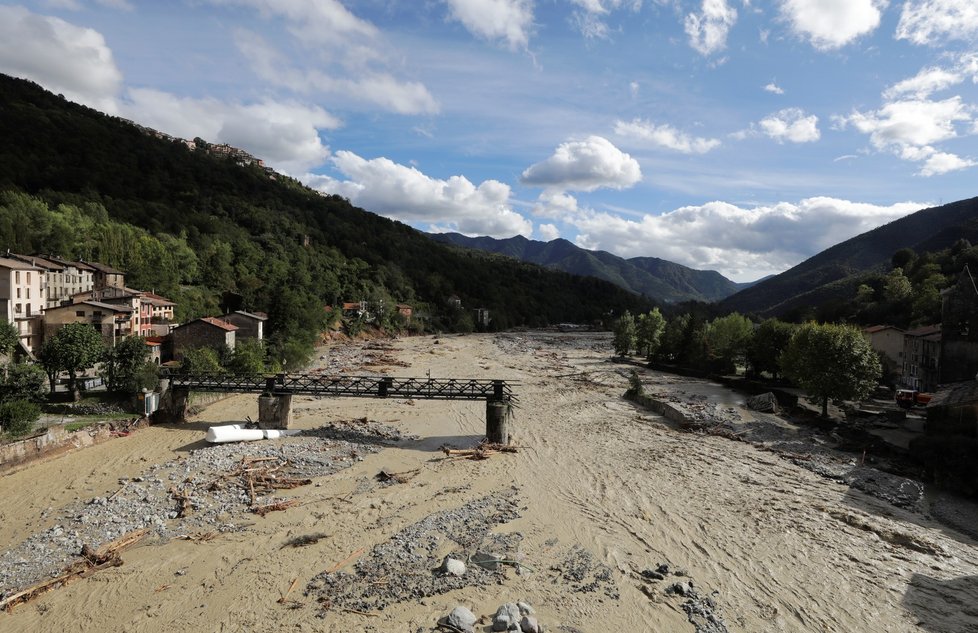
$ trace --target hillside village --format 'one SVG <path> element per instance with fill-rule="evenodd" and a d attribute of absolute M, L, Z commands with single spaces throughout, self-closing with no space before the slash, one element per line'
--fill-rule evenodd
<path fill-rule="evenodd" d="M 102 337 L 106 347 L 110 348 L 129 336 L 143 337 L 150 351 L 149 359 L 158 364 L 180 360 L 185 350 L 197 347 L 234 348 L 236 341 L 246 338 L 263 340 L 263 327 L 268 315 L 238 310 L 216 316 L 201 317 L 181 324 L 174 321 L 174 302 L 151 291 L 135 289 L 125 286 L 126 273 L 98 262 L 72 261 L 49 255 L 22 255 L 8 252 L 0 260 L 0 303 L 4 319 L 15 326 L 19 335 L 15 356 L 34 360 L 44 341 L 52 337 L 67 324 L 76 323 L 90 324 Z"/>

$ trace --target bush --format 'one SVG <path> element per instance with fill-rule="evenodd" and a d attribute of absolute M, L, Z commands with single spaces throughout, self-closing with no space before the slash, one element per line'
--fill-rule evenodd
<path fill-rule="evenodd" d="M 34 428 L 34 424 L 40 418 L 41 410 L 37 404 L 26 400 L 11 400 L 0 404 L 0 425 L 6 433 L 12 436 L 19 436 L 29 434 Z"/>
<path fill-rule="evenodd" d="M 6 378 L 0 381 L 0 400 L 6 401 L 17 400 L 25 400 L 36 402 L 43 400 L 46 390 L 45 386 L 46 376 L 42 368 L 34 364 L 22 363 L 13 363 L 8 366 Z"/>

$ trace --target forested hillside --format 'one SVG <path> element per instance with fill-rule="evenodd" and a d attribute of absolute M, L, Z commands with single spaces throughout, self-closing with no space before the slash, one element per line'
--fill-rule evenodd
<path fill-rule="evenodd" d="M 554 269 L 609 281 L 623 288 L 661 302 L 671 303 L 691 300 L 704 301 L 720 300 L 750 285 L 732 282 L 717 272 L 696 270 L 667 260 L 651 257 L 622 258 L 604 251 L 592 251 L 581 248 L 564 239 L 557 239 L 547 242 L 535 241 L 519 236 L 506 239 L 496 239 L 489 237 L 467 237 L 456 233 L 432 234 L 434 240 L 504 255 Z"/>
<path fill-rule="evenodd" d="M 829 303 L 845 303 L 853 297 L 859 285 L 870 277 L 887 272 L 891 266 L 891 259 L 898 250 L 908 248 L 919 254 L 947 249 L 962 239 L 978 242 L 978 197 L 920 211 L 845 241 L 818 254 L 790 269 L 725 299 L 720 306 L 726 310 L 763 315 L 785 315 L 816 309 Z"/>
<path fill-rule="evenodd" d="M 429 327 L 471 329 L 471 308 L 489 308 L 495 328 L 573 321 L 590 322 L 628 309 L 639 311 L 651 307 L 648 301 L 607 283 L 436 244 L 411 227 L 356 208 L 343 198 L 319 195 L 291 179 L 266 173 L 262 168 L 191 150 L 181 142 L 155 138 L 128 122 L 64 100 L 30 82 L 0 75 L 0 248 L 26 253 L 43 252 L 98 261 L 130 271 L 129 285 L 167 295 L 179 302 L 181 319 L 216 312 L 222 294 L 239 294 L 244 308 L 269 312 L 272 345 L 280 357 L 296 357 L 308 352 L 324 321 L 324 305 L 344 300 L 383 299 L 386 306 L 405 301 L 430 316 Z M 453 295 L 461 299 L 463 310 L 453 309 L 446 300 Z"/>

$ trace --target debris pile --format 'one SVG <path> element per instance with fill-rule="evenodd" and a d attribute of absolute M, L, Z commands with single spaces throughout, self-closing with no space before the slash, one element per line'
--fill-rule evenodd
<path fill-rule="evenodd" d="M 52 520 L 53 526 L 0 553 L 0 600 L 47 577 L 55 576 L 74 560 L 86 543 L 94 548 L 137 530 L 146 530 L 146 538 L 160 541 L 193 533 L 232 532 L 246 526 L 246 512 L 263 516 L 269 512 L 286 509 L 296 502 L 274 496 L 280 491 L 311 483 L 313 478 L 328 475 L 349 466 L 400 435 L 393 427 L 366 420 L 357 423 L 358 432 L 351 432 L 347 423 L 328 424 L 296 436 L 259 443 L 234 443 L 205 446 L 190 453 L 187 457 L 152 466 L 138 477 L 119 479 L 120 488 L 110 495 L 78 500 L 55 513 L 50 508 L 41 515 Z"/>

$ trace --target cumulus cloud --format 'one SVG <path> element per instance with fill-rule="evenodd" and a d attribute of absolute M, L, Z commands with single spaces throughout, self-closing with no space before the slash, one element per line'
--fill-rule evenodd
<path fill-rule="evenodd" d="M 557 147 L 553 155 L 545 160 L 530 167 L 522 173 L 521 180 L 525 185 L 542 187 L 556 191 L 592 191 L 602 187 L 618 189 L 628 188 L 639 182 L 642 177 L 639 163 L 628 154 L 621 151 L 605 138 L 598 136 L 591 136 L 583 140 L 566 142 Z"/>
<path fill-rule="evenodd" d="M 533 23 L 533 0 L 445 0 L 448 6 L 451 18 L 459 22 L 473 35 L 491 41 L 503 41 L 512 49 L 523 49 L 527 48 Z"/>
<path fill-rule="evenodd" d="M 532 209 L 533 216 L 556 219 L 567 219 L 575 217 L 580 211 L 577 200 L 574 196 L 562 192 L 548 191 L 544 191 L 538 198 Z"/>
<path fill-rule="evenodd" d="M 887 0 L 781 0 L 781 14 L 795 34 L 807 40 L 817 49 L 828 50 L 840 48 L 850 43 L 858 38 L 875 30 L 880 24 L 881 10 L 887 6 Z"/>
<path fill-rule="evenodd" d="M 631 122 L 617 121 L 614 128 L 617 135 L 634 140 L 647 142 L 655 146 L 662 147 L 687 154 L 703 154 L 719 146 L 721 143 L 718 139 L 694 137 L 678 130 L 667 124 L 659 125 L 639 119 L 635 119 Z"/>
<path fill-rule="evenodd" d="M 788 108 L 775 113 L 760 121 L 758 125 L 762 132 L 779 143 L 786 141 L 797 143 L 815 142 L 821 137 L 817 126 L 818 118 L 814 115 L 806 115 L 803 110 L 796 108 Z"/>
<path fill-rule="evenodd" d="M 337 128 L 340 120 L 318 107 L 312 107 L 293 102 L 280 102 L 268 100 L 251 104 L 231 104 L 212 99 L 183 98 L 153 89 L 132 89 L 121 106 L 125 114 L 151 127 L 182 138 L 200 137 L 210 142 L 225 143 L 246 150 L 276 168 L 296 175 L 321 164 L 329 157 L 329 150 L 321 141 L 318 130 Z"/>
<path fill-rule="evenodd" d="M 784 94 L 784 90 L 780 87 L 774 82 L 772 82 L 766 85 L 765 85 L 763 89 L 768 92 L 775 94 L 780 95 Z"/>
<path fill-rule="evenodd" d="M 387 158 L 365 159 L 349 151 L 338 151 L 331 159 L 334 166 L 346 179 L 342 181 L 325 176 L 309 174 L 304 177 L 306 184 L 320 191 L 343 196 L 365 209 L 402 221 L 428 224 L 428 229 L 437 232 L 454 231 L 469 235 L 487 235 L 497 237 L 510 237 L 518 233 L 528 237 L 533 233 L 533 224 L 521 215 L 513 211 L 510 205 L 510 186 L 495 180 L 487 180 L 476 186 L 463 176 L 453 176 L 447 179 L 434 179 L 415 168 L 395 163 Z"/>
<path fill-rule="evenodd" d="M 691 13 L 686 16 L 684 26 L 691 47 L 698 52 L 705 56 L 721 51 L 726 47 L 727 34 L 737 21 L 737 10 L 728 5 L 726 0 L 703 0 L 700 13 Z"/>
<path fill-rule="evenodd" d="M 974 161 L 936 150 L 933 145 L 959 136 L 955 124 L 973 122 L 975 108 L 963 103 L 960 97 L 956 96 L 940 101 L 913 99 L 891 102 L 876 111 L 864 112 L 854 112 L 847 117 L 837 118 L 838 123 L 843 127 L 850 124 L 859 131 L 869 135 L 871 144 L 879 150 L 889 150 L 906 160 L 925 161 L 919 175 L 931 176 L 972 166 Z"/>
<path fill-rule="evenodd" d="M 11 75 L 30 79 L 57 93 L 62 93 L 68 99 L 111 113 L 116 113 L 116 99 L 122 83 L 122 76 L 102 35 L 94 30 L 74 25 L 57 18 L 35 14 L 22 7 L 0 5 L 0 71 Z"/>
<path fill-rule="evenodd" d="M 978 32 L 978 5 L 972 0 L 907 0 L 903 5 L 899 22 L 896 31 L 896 38 L 908 40 L 917 45 L 940 45 L 951 39 L 973 41 Z"/>
<path fill-rule="evenodd" d="M 745 281 L 782 271 L 835 244 L 921 209 L 929 205 L 912 202 L 881 206 L 824 197 L 804 199 L 797 203 L 783 203 L 747 208 L 724 202 L 711 202 L 703 205 L 683 207 L 661 215 L 645 215 L 636 220 L 590 211 L 580 213 L 572 222 L 580 231 L 576 243 L 583 248 L 608 250 L 625 257 L 656 256 L 701 269 L 716 269 L 730 278 Z"/>
<path fill-rule="evenodd" d="M 947 88 L 962 82 L 964 78 L 960 73 L 936 67 L 923 68 L 916 76 L 898 82 L 884 91 L 883 96 L 887 100 L 910 96 L 920 99 L 925 99 L 933 93 Z"/>
<path fill-rule="evenodd" d="M 541 240 L 548 242 L 560 238 L 560 231 L 556 225 L 548 223 L 538 225 L 538 233 Z"/>

